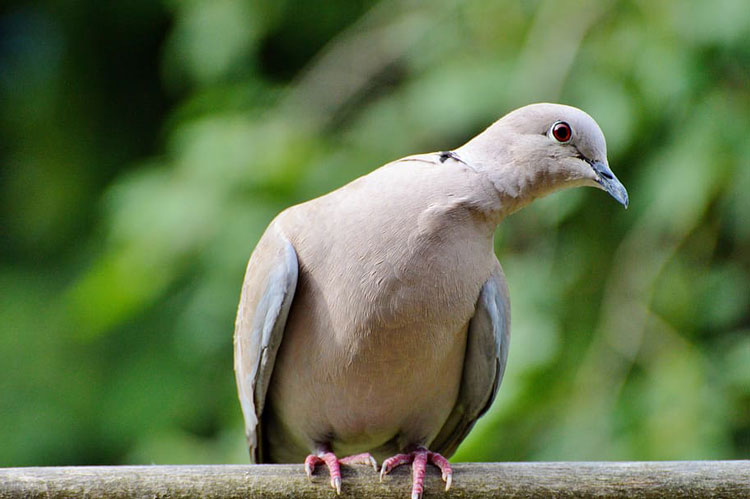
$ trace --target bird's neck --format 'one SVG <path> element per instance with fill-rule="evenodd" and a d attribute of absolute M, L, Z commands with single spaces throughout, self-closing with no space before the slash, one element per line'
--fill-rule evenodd
<path fill-rule="evenodd" d="M 527 155 L 515 154 L 511 148 L 501 147 L 480 135 L 454 152 L 490 185 L 496 199 L 493 216 L 498 223 L 507 216 L 522 208 L 536 199 L 542 197 L 563 187 L 553 173 L 540 166 L 543 159 Z"/>

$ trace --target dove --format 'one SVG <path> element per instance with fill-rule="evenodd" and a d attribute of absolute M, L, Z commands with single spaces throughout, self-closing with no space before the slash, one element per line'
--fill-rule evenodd
<path fill-rule="evenodd" d="M 454 476 L 448 459 L 493 402 L 505 370 L 510 340 L 510 305 L 507 281 L 493 250 L 494 231 L 503 219 L 538 198 L 568 187 L 590 186 L 602 189 L 627 208 L 629 194 L 608 166 L 605 137 L 594 119 L 575 107 L 539 102 L 508 113 L 461 147 L 452 150 L 408 156 L 387 164 L 323 196 L 285 209 L 270 223 L 249 258 L 240 298 L 234 333 L 235 373 L 252 463 L 304 463 L 309 478 L 319 464 L 327 466 L 331 485 L 340 494 L 342 485 L 340 465 L 382 462 L 380 479 L 399 465 L 412 464 L 412 498 L 422 497 L 426 464 L 438 466 L 448 489 Z"/>

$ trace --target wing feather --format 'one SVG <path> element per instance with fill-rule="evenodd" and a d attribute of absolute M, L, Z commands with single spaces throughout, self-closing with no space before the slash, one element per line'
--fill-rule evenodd
<path fill-rule="evenodd" d="M 234 342 L 235 371 L 240 401 L 245 421 L 246 435 L 252 463 L 261 462 L 262 454 L 259 422 L 265 405 L 265 399 L 279 346 L 282 340 L 287 318 L 294 296 L 298 275 L 298 263 L 296 251 L 290 242 L 272 223 L 259 242 L 250 258 L 245 275 L 235 326 Z"/>
<path fill-rule="evenodd" d="M 488 410 L 494 400 L 505 370 L 510 336 L 510 308 L 507 285 L 502 269 L 499 265 L 482 287 L 477 302 L 475 314 L 468 325 L 466 354 L 461 384 L 456 404 L 448 418 L 430 447 L 434 451 L 439 452 L 447 457 L 452 455 L 480 417 Z"/>

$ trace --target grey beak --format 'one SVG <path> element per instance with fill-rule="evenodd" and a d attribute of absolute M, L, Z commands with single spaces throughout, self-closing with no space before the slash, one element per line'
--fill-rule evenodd
<path fill-rule="evenodd" d="M 593 169 L 597 174 L 597 181 L 602 187 L 602 188 L 627 209 L 629 202 L 628 194 L 625 188 L 617 178 L 606 163 L 599 161 L 589 161 L 589 163 Z"/>

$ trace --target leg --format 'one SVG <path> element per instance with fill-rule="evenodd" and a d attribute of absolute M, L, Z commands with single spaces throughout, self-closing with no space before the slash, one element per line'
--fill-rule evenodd
<path fill-rule="evenodd" d="M 377 472 L 377 464 L 375 460 L 369 453 L 365 453 L 346 457 L 339 460 L 335 454 L 326 448 L 322 448 L 314 454 L 308 455 L 305 461 L 305 471 L 309 479 L 311 479 L 316 465 L 325 463 L 328 468 L 332 487 L 336 490 L 337 494 L 341 495 L 341 479 L 340 464 L 348 465 L 353 464 L 361 464 L 372 465 Z"/>
<path fill-rule="evenodd" d="M 448 491 L 452 483 L 452 470 L 447 459 L 438 453 L 432 452 L 423 447 L 418 447 L 415 451 L 403 454 L 398 454 L 384 461 L 381 468 L 380 479 L 382 482 L 384 476 L 393 469 L 403 464 L 412 463 L 412 499 L 417 499 L 421 498 L 423 491 L 423 485 L 426 468 L 428 462 L 436 466 L 441 470 L 442 478 L 446 483 L 445 491 Z"/>

